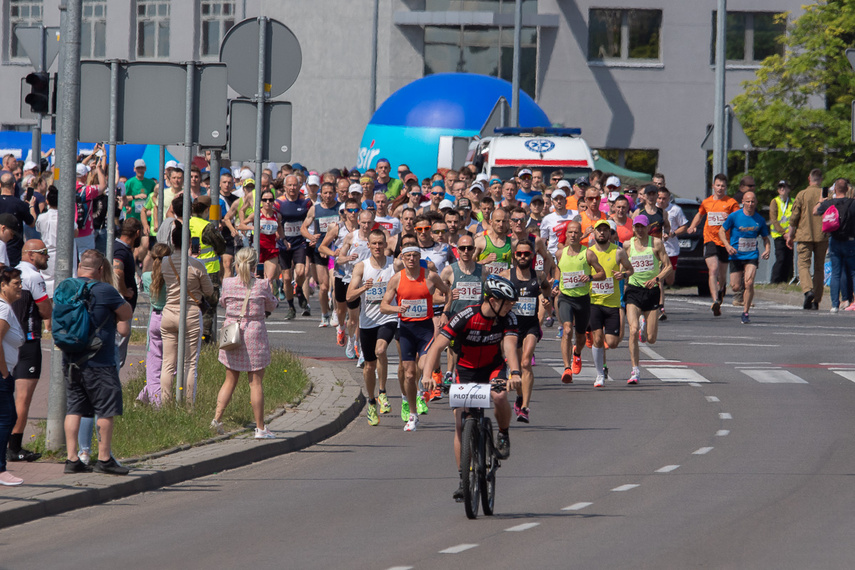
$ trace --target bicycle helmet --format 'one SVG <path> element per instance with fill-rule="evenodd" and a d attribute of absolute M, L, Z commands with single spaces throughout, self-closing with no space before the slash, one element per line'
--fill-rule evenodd
<path fill-rule="evenodd" d="M 507 279 L 500 276 L 492 275 L 486 281 L 483 291 L 484 298 L 485 300 L 491 297 L 503 300 L 514 302 L 519 298 L 515 286 Z"/>

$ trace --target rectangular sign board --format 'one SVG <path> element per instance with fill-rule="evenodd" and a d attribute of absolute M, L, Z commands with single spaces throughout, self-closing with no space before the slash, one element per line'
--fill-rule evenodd
<path fill-rule="evenodd" d="M 257 106 L 255 102 L 245 99 L 230 100 L 229 111 L 229 160 L 243 162 L 256 160 Z M 264 109 L 265 134 L 261 160 L 287 163 L 291 161 L 292 104 L 287 102 L 266 102 Z"/>

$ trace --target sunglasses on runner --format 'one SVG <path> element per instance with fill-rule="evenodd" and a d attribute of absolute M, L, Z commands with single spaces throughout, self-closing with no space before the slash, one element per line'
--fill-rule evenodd
<path fill-rule="evenodd" d="M 270 203 L 275 202 L 275 199 L 273 198 L 269 198 L 267 199 L 261 199 L 261 202 Z"/>
<path fill-rule="evenodd" d="M 414 227 L 415 231 L 419 233 L 425 233 L 430 231 L 430 228 L 428 227 Z"/>
<path fill-rule="evenodd" d="M 530 257 L 532 254 L 532 252 L 526 251 L 518 251 L 520 252 L 515 252 L 515 256 L 520 257 Z"/>
<path fill-rule="evenodd" d="M 523 223 L 525 222 L 525 218 L 510 218 L 510 222 L 515 223 Z"/>
<path fill-rule="evenodd" d="M 462 246 L 458 246 L 458 250 L 462 252 L 473 251 L 474 251 L 475 247 L 474 245 L 460 245 Z"/>
<path fill-rule="evenodd" d="M 436 196 L 446 195 L 445 194 L 445 192 L 431 192 L 431 195 Z"/>
<path fill-rule="evenodd" d="M 347 207 L 346 212 L 351 213 L 356 213 L 360 211 L 360 209 L 358 208 L 348 208 Z"/>

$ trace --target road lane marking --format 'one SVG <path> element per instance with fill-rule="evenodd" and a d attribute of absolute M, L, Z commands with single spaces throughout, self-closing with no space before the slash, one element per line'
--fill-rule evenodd
<path fill-rule="evenodd" d="M 711 447 L 703 447 L 693 452 L 693 454 L 698 455 L 703 455 L 708 453 L 715 448 Z"/>
<path fill-rule="evenodd" d="M 834 370 L 834 373 L 850 381 L 855 382 L 855 370 Z"/>
<path fill-rule="evenodd" d="M 723 420 L 728 419 L 732 419 L 732 415 L 729 413 L 719 413 L 719 418 Z"/>
<path fill-rule="evenodd" d="M 718 430 L 715 435 L 721 437 L 729 435 L 730 431 L 731 430 Z"/>
<path fill-rule="evenodd" d="M 611 491 L 616 492 L 622 492 L 630 490 L 640 486 L 638 485 L 640 484 L 626 484 L 612 489 Z"/>
<path fill-rule="evenodd" d="M 725 364 L 730 365 L 749 365 L 747 366 L 756 365 L 771 365 L 774 363 L 770 362 L 745 362 L 741 361 L 739 362 L 725 362 Z"/>
<path fill-rule="evenodd" d="M 411 570 L 415 567 L 411 566 L 395 566 L 397 567 L 392 567 L 387 570 Z"/>
<path fill-rule="evenodd" d="M 807 384 L 806 381 L 786 370 L 774 369 L 767 369 L 763 370 L 757 369 L 744 369 L 740 371 L 760 383 L 778 383 L 801 384 Z"/>
<path fill-rule="evenodd" d="M 667 465 L 655 471 L 657 473 L 667 473 L 675 470 L 681 466 L 678 465 Z"/>
<path fill-rule="evenodd" d="M 690 342 L 689 345 L 716 346 L 728 346 L 751 347 L 778 347 L 781 345 L 775 344 L 761 344 L 739 343 L 729 343 L 707 342 Z"/>
<path fill-rule="evenodd" d="M 455 554 L 480 546 L 477 544 L 460 544 L 455 546 L 447 548 L 443 550 L 439 551 L 439 553 L 448 554 Z"/>
<path fill-rule="evenodd" d="M 714 396 L 706 396 L 706 401 L 711 403 L 720 402 L 719 398 Z"/>
<path fill-rule="evenodd" d="M 285 330 L 267 329 L 268 334 L 269 333 L 276 333 L 297 334 L 304 334 L 307 332 L 305 331 Z"/>
<path fill-rule="evenodd" d="M 526 523 L 518 525 L 505 529 L 506 532 L 521 532 L 540 525 L 540 523 L 536 522 Z"/>
<path fill-rule="evenodd" d="M 660 361 L 666 361 L 677 362 L 679 361 L 674 361 L 665 358 L 647 346 L 641 345 L 639 347 L 641 351 L 647 355 L 652 359 Z"/>
<path fill-rule="evenodd" d="M 565 511 L 577 511 L 586 508 L 594 503 L 588 502 L 579 502 L 572 505 L 565 507 L 560 510 Z"/>
<path fill-rule="evenodd" d="M 707 383 L 710 382 L 696 371 L 691 369 L 684 369 L 668 367 L 656 367 L 646 366 L 645 369 L 664 382 L 684 382 Z"/>
<path fill-rule="evenodd" d="M 696 382 L 689 382 L 689 386 L 698 388 L 702 385 Z"/>

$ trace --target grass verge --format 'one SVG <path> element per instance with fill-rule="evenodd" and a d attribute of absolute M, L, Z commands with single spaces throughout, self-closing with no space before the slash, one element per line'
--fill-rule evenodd
<path fill-rule="evenodd" d="M 215 435 L 209 427 L 215 411 L 218 392 L 224 379 L 225 369 L 218 359 L 218 350 L 214 347 L 204 347 L 200 355 L 195 406 L 190 407 L 173 404 L 158 409 L 135 402 L 145 383 L 145 370 L 143 366 L 123 387 L 124 414 L 114 420 L 113 453 L 118 459 L 135 457 L 184 445 L 190 445 L 209 439 Z M 264 385 L 265 415 L 298 399 L 307 385 L 308 378 L 297 357 L 282 349 L 273 349 L 271 353 L 271 363 L 265 372 Z M 254 426 L 255 422 L 250 405 L 248 380 L 243 374 L 223 418 L 227 432 Z M 28 447 L 44 454 L 44 430 Z M 64 458 L 64 453 L 50 452 L 45 457 Z M 92 452 L 94 460 L 97 451 L 97 445 L 93 440 Z"/>

